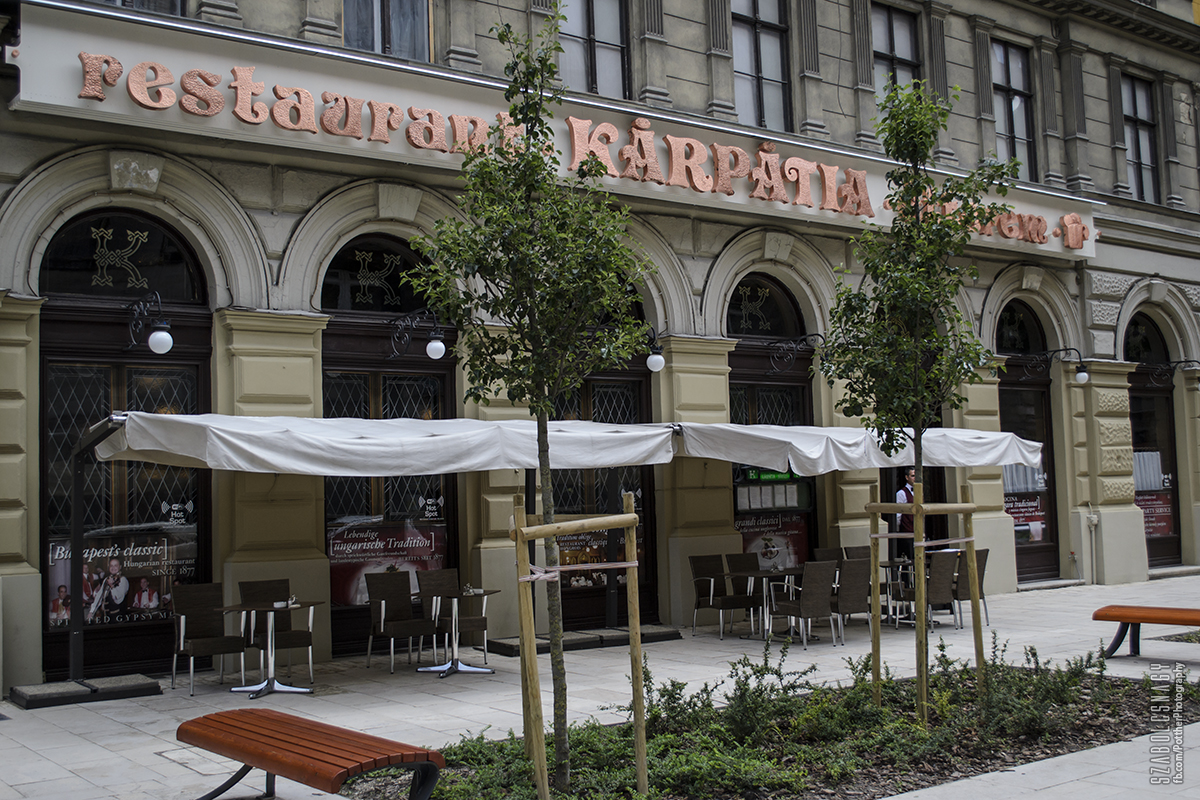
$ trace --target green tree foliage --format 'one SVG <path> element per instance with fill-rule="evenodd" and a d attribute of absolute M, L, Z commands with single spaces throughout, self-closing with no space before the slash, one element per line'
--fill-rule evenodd
<path fill-rule="evenodd" d="M 511 103 L 509 117 L 490 129 L 488 144 L 467 151 L 463 166 L 464 189 L 457 202 L 466 219 L 439 219 L 434 236 L 416 239 L 416 245 L 431 263 L 410 282 L 425 295 L 438 315 L 458 328 L 460 351 L 466 359 L 467 398 L 486 404 L 501 391 L 514 403 L 527 405 L 538 422 L 539 461 L 544 521 L 555 520 L 547 428 L 556 397 L 576 390 L 590 373 L 623 367 L 633 355 L 648 351 L 648 327 L 635 318 L 636 287 L 646 268 L 625 237 L 628 210 L 614 206 L 597 183 L 604 170 L 594 156 L 573 175 L 560 175 L 561 155 L 554 143 L 552 107 L 561 103 L 562 88 L 557 79 L 558 31 L 563 18 L 556 7 L 536 39 L 521 36 L 506 24 L 492 30 L 511 55 L 505 73 L 510 82 L 505 97 Z M 562 652 L 562 617 L 558 583 L 548 583 L 554 706 L 556 785 L 565 790 L 569 782 L 565 668 Z M 554 538 L 545 539 L 547 564 L 559 563 Z"/>
<path fill-rule="evenodd" d="M 821 351 L 821 368 L 832 386 L 835 380 L 844 381 L 844 393 L 836 405 L 849 416 L 862 416 L 863 424 L 874 431 L 884 452 L 895 453 L 911 438 L 915 473 L 914 500 L 923 502 L 923 433 L 938 420 L 943 408 L 960 408 L 964 401 L 963 387 L 982 379 L 977 370 L 992 358 L 956 302 L 965 279 L 977 277 L 977 268 L 962 257 L 975 232 L 1009 208 L 986 200 L 989 191 L 1006 194 L 1006 181 L 1016 176 L 1016 163 L 988 163 L 962 175 L 936 176 L 932 171 L 932 153 L 949 117 L 950 105 L 915 82 L 905 87 L 892 86 L 881 101 L 877 132 L 887 154 L 897 165 L 887 173 L 892 223 L 888 231 L 874 225 L 854 243 L 865 275 L 859 285 L 841 281 L 831 315 L 830 332 Z M 916 608 L 917 710 L 922 723 L 928 718 L 928 688 L 924 557 L 915 557 Z M 914 542 L 924 541 L 924 514 L 914 513 Z"/>
<path fill-rule="evenodd" d="M 885 452 L 896 453 L 911 436 L 916 457 L 917 481 L 922 481 L 920 435 L 937 420 L 943 407 L 958 408 L 963 404 L 963 386 L 980 380 L 977 369 L 991 357 L 955 302 L 965 279 L 977 277 L 977 268 L 961 258 L 975 232 L 1008 207 L 985 201 L 989 190 L 1006 195 L 1006 181 L 1016 175 L 1016 163 L 989 163 L 963 175 L 935 176 L 930 168 L 939 132 L 946 129 L 950 108 L 947 102 L 926 92 L 920 81 L 904 87 L 892 87 L 881 101 L 877 132 L 888 157 L 898 163 L 887 174 L 889 189 L 887 204 L 895 214 L 889 230 L 874 226 L 856 239 L 856 254 L 865 274 L 857 286 L 844 279 L 838 289 L 827 340 L 820 352 L 822 371 L 831 382 L 844 381 L 844 394 L 836 406 L 849 416 L 858 416 L 875 432 Z"/>

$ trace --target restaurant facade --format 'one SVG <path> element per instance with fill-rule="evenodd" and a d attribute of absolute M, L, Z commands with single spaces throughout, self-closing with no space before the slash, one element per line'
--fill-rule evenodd
<path fill-rule="evenodd" d="M 5 109 L 0 112 L 0 676 L 4 689 L 66 674 L 66 608 L 84 603 L 88 674 L 161 670 L 169 661 L 172 586 L 218 580 L 233 603 L 241 580 L 286 577 L 300 598 L 317 600 L 317 659 L 363 652 L 368 625 L 364 573 L 456 566 L 465 584 L 502 589 L 487 605 L 491 638 L 516 635 L 515 567 L 508 522 L 527 475 L 516 470 L 360 478 L 216 472 L 135 462 L 84 463 L 84 553 L 70 552 L 71 451 L 85 428 L 117 410 L 305 417 L 521 419 L 525 412 L 506 403 L 468 404 L 454 340 L 400 278 L 422 262 L 411 241 L 455 216 L 462 152 L 502 118 L 504 53 L 490 29 L 499 21 L 533 32 L 547 16 L 546 0 L 142 1 L 0 1 Z M 568 98 L 553 120 L 566 169 L 594 153 L 609 167 L 604 187 L 632 211 L 627 235 L 653 268 L 639 296 L 666 363 L 655 373 L 639 358 L 622 371 L 595 375 L 559 403 L 558 417 L 618 423 L 679 421 L 858 426 L 835 410 L 838 389 L 813 372 L 813 335 L 825 332 L 839 281 L 860 279 L 852 238 L 870 224 L 888 225 L 886 160 L 872 130 L 877 92 L 886 80 L 918 78 L 955 103 L 936 160 L 950 174 L 991 157 L 1019 157 L 1022 174 L 1004 200 L 1012 208 L 978 231 L 970 255 L 980 274 L 960 291 L 959 306 L 996 357 L 942 425 L 1014 432 L 1044 444 L 1042 466 L 928 470 L 934 498 L 974 500 L 977 544 L 990 549 L 985 590 L 994 594 L 1056 582 L 1123 583 L 1195 569 L 1200 541 L 1200 133 L 1195 120 L 1200 32 L 1191 2 L 1129 0 L 935 3 L 795 0 L 572 0 L 560 40 Z M 755 551 L 764 565 L 793 566 L 819 547 L 867 543 L 870 492 L 894 498 L 901 476 L 876 470 L 809 476 L 683 457 L 666 466 L 559 472 L 555 489 L 562 513 L 609 512 L 625 490 L 637 498 L 642 621 L 685 625 L 693 610 L 689 555 Z M 567 627 L 582 629 L 622 622 L 603 565 L 615 544 L 601 534 L 563 543 L 567 563 L 598 565 L 562 578 Z M 432 359 L 425 345 L 441 336 L 448 353 Z M 82 571 L 84 597 L 63 592 Z M 169 326 L 169 350 L 149 340 Z"/>

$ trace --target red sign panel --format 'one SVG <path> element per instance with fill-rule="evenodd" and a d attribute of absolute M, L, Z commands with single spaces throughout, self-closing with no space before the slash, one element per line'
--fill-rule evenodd
<path fill-rule="evenodd" d="M 408 521 L 364 522 L 327 528 L 327 551 L 330 561 L 331 603 L 335 606 L 363 605 L 368 602 L 365 575 L 372 572 L 412 571 L 412 591 L 417 589 L 415 570 L 439 569 L 446 566 L 447 542 L 446 524 L 442 522 Z"/>

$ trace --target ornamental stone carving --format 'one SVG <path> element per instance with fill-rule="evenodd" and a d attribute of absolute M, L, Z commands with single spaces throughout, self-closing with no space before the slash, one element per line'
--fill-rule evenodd
<path fill-rule="evenodd" d="M 1121 307 L 1119 303 L 1099 301 L 1089 301 L 1087 304 L 1089 316 L 1089 325 L 1109 327 L 1117 323 Z"/>
<path fill-rule="evenodd" d="M 1099 438 L 1099 442 L 1102 447 L 1117 445 L 1130 445 L 1132 441 L 1130 419 L 1113 419 L 1101 419 L 1097 421 L 1097 426 Z"/>
<path fill-rule="evenodd" d="M 1129 412 L 1129 400 L 1128 391 L 1121 389 L 1097 389 L 1092 392 L 1097 415 L 1108 415 L 1127 416 Z"/>
<path fill-rule="evenodd" d="M 1135 281 L 1133 277 L 1120 276 L 1089 272 L 1087 278 L 1088 296 L 1116 299 L 1123 298 Z"/>

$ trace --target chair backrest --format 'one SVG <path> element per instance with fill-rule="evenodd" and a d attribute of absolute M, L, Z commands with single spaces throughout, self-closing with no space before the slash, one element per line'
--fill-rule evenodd
<path fill-rule="evenodd" d="M 734 553 L 724 555 L 730 572 L 752 572 L 762 569 L 759 558 L 758 553 Z M 755 580 L 753 584 L 752 595 L 761 598 L 763 590 L 763 581 Z M 744 593 L 745 581 L 741 579 L 734 579 L 735 593 L 740 594 Z"/>
<path fill-rule="evenodd" d="M 239 582 L 239 591 L 242 604 L 269 605 L 279 601 L 287 601 L 290 597 L 290 584 L 288 578 L 267 580 Z M 275 632 L 291 631 L 291 613 L 275 613 Z M 255 615 L 256 622 L 253 634 L 255 638 L 266 635 L 268 614 L 260 612 Z"/>
<path fill-rule="evenodd" d="M 225 635 L 224 626 L 224 613 L 216 609 L 224 606 L 222 586 L 220 583 L 203 583 L 205 584 L 176 585 L 172 587 L 172 600 L 174 615 L 186 617 L 185 635 L 188 640 L 220 637 Z"/>
<path fill-rule="evenodd" d="M 954 580 L 959 557 L 959 551 L 936 550 L 930 554 L 927 581 L 927 603 L 934 605 L 950 604 L 954 598 Z"/>
<path fill-rule="evenodd" d="M 870 545 L 862 545 L 858 546 L 846 546 L 844 549 L 846 559 L 870 559 Z"/>
<path fill-rule="evenodd" d="M 818 547 L 814 549 L 814 561 L 841 561 L 843 557 L 843 550 L 839 547 Z"/>
<path fill-rule="evenodd" d="M 968 600 L 970 596 L 969 581 L 966 564 L 960 567 L 960 573 L 954 587 L 954 596 L 956 600 Z M 980 548 L 975 551 L 976 555 L 977 573 L 980 597 L 984 597 L 984 580 L 989 548 Z"/>
<path fill-rule="evenodd" d="M 377 626 L 381 621 L 388 622 L 412 619 L 411 571 L 395 571 L 390 572 L 367 573 L 365 577 L 369 600 L 371 604 L 372 624 Z M 380 620 L 378 601 L 383 601 L 385 614 Z"/>
<path fill-rule="evenodd" d="M 837 591 L 837 611 L 841 614 L 863 613 L 870 611 L 870 558 L 847 559 L 842 562 L 839 571 Z"/>
<path fill-rule="evenodd" d="M 836 561 L 810 561 L 805 563 L 801 583 L 800 606 L 800 616 L 804 618 L 827 616 L 832 613 L 832 593 L 838 565 Z"/>
<path fill-rule="evenodd" d="M 418 590 L 422 597 L 422 604 L 427 618 L 432 618 L 432 610 L 434 606 L 434 598 L 458 595 L 461 591 L 458 570 L 454 568 L 444 568 L 431 570 L 421 570 L 417 571 Z M 441 604 L 440 616 L 451 617 L 451 607 L 449 603 Z"/>
<path fill-rule="evenodd" d="M 723 596 L 727 594 L 725 577 L 722 575 L 725 571 L 723 557 L 718 553 L 717 555 L 695 555 L 689 556 L 689 562 L 694 580 L 704 578 L 714 578 L 714 583 L 713 597 Z M 698 584 L 694 584 L 696 589 L 697 597 L 702 594 L 701 588 Z"/>

